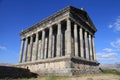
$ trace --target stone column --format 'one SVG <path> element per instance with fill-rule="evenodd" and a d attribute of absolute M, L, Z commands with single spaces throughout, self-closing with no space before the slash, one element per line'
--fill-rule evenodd
<path fill-rule="evenodd" d="M 84 54 L 83 45 L 83 30 L 80 26 L 79 32 L 80 36 L 80 54 L 82 58 L 84 58 Z"/>
<path fill-rule="evenodd" d="M 48 54 L 48 58 L 51 58 L 52 56 L 52 25 L 49 30 L 49 46 L 48 51 L 49 49 Z"/>
<path fill-rule="evenodd" d="M 48 58 L 47 57 L 47 43 L 48 39 L 47 36 L 45 36 L 45 42 L 44 51 L 44 59 Z M 48 33 L 46 32 L 45 32 L 45 35 Z"/>
<path fill-rule="evenodd" d="M 33 43 L 33 36 L 31 36 L 30 39 L 30 49 L 29 56 L 30 54 L 29 58 L 30 56 L 29 61 L 33 60 L 32 59 L 32 55 Z"/>
<path fill-rule="evenodd" d="M 19 63 L 21 63 L 23 58 L 24 45 L 25 41 L 23 38 L 21 41 L 20 54 L 19 59 Z"/>
<path fill-rule="evenodd" d="M 41 58 L 41 54 L 42 42 L 42 32 L 39 33 L 39 37 L 40 39 L 38 41 L 38 51 L 37 60 L 40 60 Z"/>
<path fill-rule="evenodd" d="M 54 41 L 55 36 L 53 34 L 52 39 L 52 59 L 54 57 L 54 53 L 56 52 L 54 52 L 55 46 L 54 47 L 55 39 Z"/>
<path fill-rule="evenodd" d="M 71 56 L 72 55 L 71 50 L 71 45 L 72 47 L 71 42 L 71 23 L 70 19 L 67 19 L 67 25 L 66 36 L 65 34 L 66 38 L 66 52 L 65 56 Z"/>
<path fill-rule="evenodd" d="M 89 59 L 88 50 L 88 41 L 87 32 L 85 30 L 84 34 L 85 40 L 85 47 L 86 59 Z"/>
<path fill-rule="evenodd" d="M 44 53 L 45 45 L 45 30 L 43 30 L 42 33 L 42 41 L 41 54 L 41 59 L 45 58 L 44 57 Z"/>
<path fill-rule="evenodd" d="M 35 60 L 37 60 L 38 56 L 38 47 L 39 43 L 38 45 L 39 41 L 39 33 L 36 33 L 36 37 L 35 46 Z"/>
<path fill-rule="evenodd" d="M 61 23 L 59 21 L 58 26 L 57 30 L 58 28 L 57 39 L 57 57 L 60 57 L 61 51 Z"/>
<path fill-rule="evenodd" d="M 75 56 L 78 57 L 79 56 L 78 53 L 78 33 L 77 28 L 77 24 L 75 22 L 74 27 L 74 35 L 75 47 Z"/>
<path fill-rule="evenodd" d="M 92 37 L 92 43 L 93 55 L 94 60 L 96 61 L 96 54 L 94 41 L 94 37 Z"/>
<path fill-rule="evenodd" d="M 27 61 L 27 57 L 28 45 L 28 38 L 26 38 L 26 46 L 24 52 L 24 58 L 23 59 L 25 63 Z"/>
<path fill-rule="evenodd" d="M 89 48 L 90 56 L 90 60 L 93 60 L 92 55 L 92 50 L 91 39 L 91 35 L 89 33 Z"/>

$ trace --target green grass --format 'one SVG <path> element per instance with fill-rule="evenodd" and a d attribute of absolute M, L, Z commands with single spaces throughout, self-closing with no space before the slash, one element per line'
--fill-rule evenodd
<path fill-rule="evenodd" d="M 120 75 L 120 71 L 118 71 L 114 69 L 100 69 L 102 73 L 109 74 L 111 74 Z"/>
<path fill-rule="evenodd" d="M 56 76 L 50 76 L 45 79 L 47 80 L 57 80 L 58 77 Z"/>
<path fill-rule="evenodd" d="M 83 77 L 81 78 L 86 77 L 86 80 L 95 80 L 93 76 L 103 76 L 101 75 L 105 76 L 109 76 L 108 77 L 112 75 L 116 76 L 119 76 L 120 74 L 117 73 L 115 69 L 115 71 L 113 70 L 102 70 L 103 74 L 89 74 L 85 75 L 87 74 L 75 76 L 39 76 L 36 78 L 26 78 L 12 79 L 6 79 L 8 78 L 2 80 L 70 80 L 72 78 L 76 80 L 80 79 L 80 77 Z M 95 79 L 98 80 L 106 80 L 104 79 Z M 119 78 L 118 80 L 120 80 Z M 116 75 L 116 74 L 117 74 L 118 75 Z"/>
<path fill-rule="evenodd" d="M 47 80 L 57 80 L 62 79 L 64 80 L 69 77 L 66 76 L 43 76 L 44 79 Z M 42 78 L 42 77 L 38 77 L 41 78 Z"/>
<path fill-rule="evenodd" d="M 87 76 L 89 77 L 85 80 L 94 80 L 91 76 L 95 75 L 94 76 L 103 75 L 116 75 L 120 76 L 120 71 L 118 71 L 114 69 L 110 70 L 111 69 L 100 69 L 102 73 L 103 74 L 93 75 L 95 74 L 91 75 L 93 74 L 86 74 L 75 76 L 39 76 L 36 78 L 23 78 L 15 79 L 16 80 L 69 80 L 71 78 L 75 78 L 76 79 L 80 77 L 84 77 L 85 76 L 86 77 Z M 6 78 L 3 80 L 12 80 L 12 79 Z M 101 78 L 101 80 L 102 80 L 102 79 Z M 120 80 L 120 79 L 119 78 L 119 80 Z M 14 79 L 13 79 L 13 80 L 14 80 Z"/>

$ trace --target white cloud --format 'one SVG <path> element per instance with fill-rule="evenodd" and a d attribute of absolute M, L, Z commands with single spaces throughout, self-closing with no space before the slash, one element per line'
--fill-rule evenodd
<path fill-rule="evenodd" d="M 108 27 L 111 28 L 114 26 L 110 24 Z"/>
<path fill-rule="evenodd" d="M 104 48 L 103 51 L 108 52 L 113 52 L 113 49 L 109 48 Z"/>
<path fill-rule="evenodd" d="M 101 51 L 97 53 L 97 59 L 102 62 L 106 62 L 107 60 L 108 63 L 112 61 L 113 62 L 117 60 L 119 60 L 118 56 L 119 58 L 120 48 L 120 38 L 116 39 L 116 40 L 111 42 L 110 45 L 111 48 L 105 48 L 101 50 Z"/>
<path fill-rule="evenodd" d="M 120 38 L 118 39 L 117 40 L 110 43 L 112 47 L 120 49 Z"/>
<path fill-rule="evenodd" d="M 4 46 L 0 45 L 0 51 L 5 50 L 6 50 L 8 49 Z"/>
<path fill-rule="evenodd" d="M 120 32 L 120 16 L 118 16 L 116 20 L 114 21 L 116 22 L 114 22 L 107 27 L 114 29 L 113 30 L 118 32 L 119 30 Z"/>
<path fill-rule="evenodd" d="M 97 59 L 100 60 L 115 60 L 116 59 L 116 55 L 118 54 L 114 53 L 107 53 L 101 52 L 103 53 L 97 53 Z"/>

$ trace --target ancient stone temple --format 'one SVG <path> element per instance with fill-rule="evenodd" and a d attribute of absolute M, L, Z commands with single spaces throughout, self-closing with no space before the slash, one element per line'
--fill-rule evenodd
<path fill-rule="evenodd" d="M 96 29 L 90 18 L 87 13 L 83 8 L 79 9 L 71 6 L 69 6 L 61 10 L 56 13 L 45 19 L 25 30 L 20 33 L 21 39 L 21 43 L 20 54 L 19 63 L 17 66 L 30 69 L 30 71 L 35 72 L 42 75 L 74 75 L 90 73 L 99 73 L 99 66 L 98 68 L 99 63 L 96 60 L 96 56 L 94 40 L 95 36 L 94 35 L 97 30 Z"/>

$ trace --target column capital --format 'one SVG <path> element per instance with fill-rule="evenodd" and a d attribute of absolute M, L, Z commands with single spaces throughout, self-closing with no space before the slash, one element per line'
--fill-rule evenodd
<path fill-rule="evenodd" d="M 25 40 L 27 41 L 29 37 L 26 37 Z"/>
<path fill-rule="evenodd" d="M 30 43 L 33 43 L 33 34 L 30 38 Z"/>
<path fill-rule="evenodd" d="M 52 32 L 52 28 L 54 27 L 50 26 L 49 28 L 49 32 L 51 35 Z M 50 33 L 50 31 L 51 31 L 51 32 Z"/>
<path fill-rule="evenodd" d="M 68 18 L 65 19 L 67 20 L 71 20 L 69 16 Z"/>
<path fill-rule="evenodd" d="M 61 24 L 61 21 L 58 21 L 57 24 Z"/>
<path fill-rule="evenodd" d="M 83 31 L 86 32 L 88 33 L 88 30 Z"/>
<path fill-rule="evenodd" d="M 93 38 L 95 38 L 95 36 L 93 35 L 90 36 Z"/>
<path fill-rule="evenodd" d="M 84 34 L 87 35 L 87 31 L 85 29 Z"/>
<path fill-rule="evenodd" d="M 91 38 L 91 34 L 88 33 L 89 37 L 90 38 Z"/>
<path fill-rule="evenodd" d="M 39 31 L 34 34 L 38 35 L 39 33 Z"/>
<path fill-rule="evenodd" d="M 71 19 L 70 18 L 66 18 L 67 23 L 68 22 L 71 22 Z"/>
<path fill-rule="evenodd" d="M 74 27 L 77 27 L 77 25 L 78 24 L 74 23 Z"/>
<path fill-rule="evenodd" d="M 26 37 L 21 37 L 21 40 L 25 40 Z"/>

